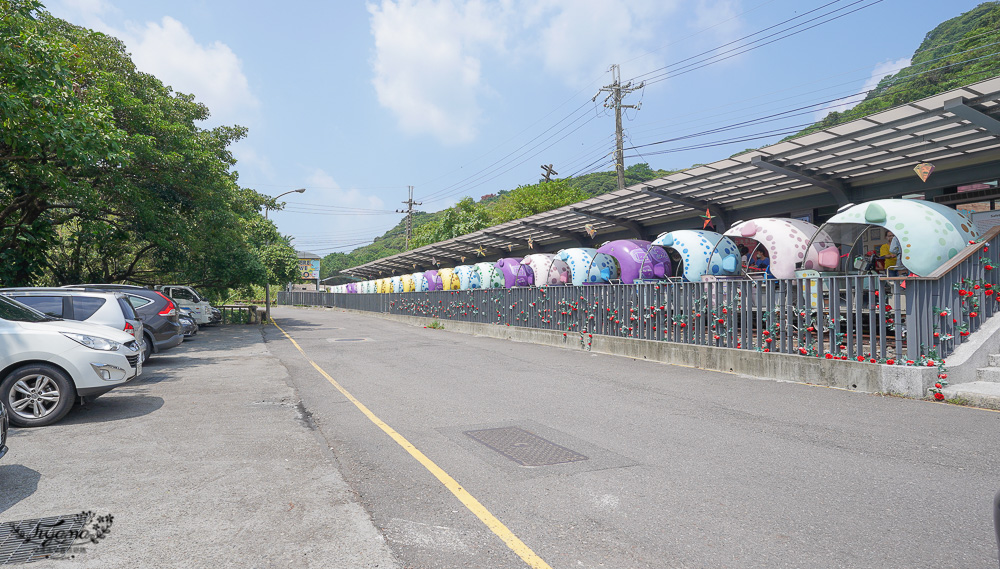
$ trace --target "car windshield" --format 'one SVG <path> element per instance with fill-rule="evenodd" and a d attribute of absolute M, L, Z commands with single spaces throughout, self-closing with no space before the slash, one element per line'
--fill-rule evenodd
<path fill-rule="evenodd" d="M 29 322 L 40 322 L 57 320 L 61 319 L 46 315 L 23 304 L 3 296 L 0 296 L 0 318 L 10 321 Z"/>

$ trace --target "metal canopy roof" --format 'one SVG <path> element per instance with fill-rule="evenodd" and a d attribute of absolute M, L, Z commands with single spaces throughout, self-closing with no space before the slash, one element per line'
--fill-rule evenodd
<path fill-rule="evenodd" d="M 359 277 L 370 278 L 430 268 L 435 260 L 442 266 L 497 258 L 501 256 L 550 250 L 554 242 L 582 246 L 592 243 L 586 225 L 603 235 L 618 234 L 618 238 L 650 238 L 649 229 L 690 221 L 707 210 L 727 227 L 742 210 L 769 204 L 778 212 L 801 208 L 801 199 L 820 197 L 825 204 L 842 205 L 869 196 L 866 191 L 878 185 L 901 180 L 906 184 L 893 186 L 896 196 L 932 188 L 933 184 L 921 184 L 911 169 L 919 162 L 933 162 L 937 170 L 931 179 L 950 180 L 941 173 L 991 161 L 1000 166 L 1000 109 L 1000 76 L 790 140 L 561 207 L 405 252 L 341 271 Z M 785 202 L 784 210 L 777 209 L 775 202 Z M 533 240 L 534 251 L 528 251 L 529 239 Z M 485 247 L 485 256 L 476 250 Z"/>

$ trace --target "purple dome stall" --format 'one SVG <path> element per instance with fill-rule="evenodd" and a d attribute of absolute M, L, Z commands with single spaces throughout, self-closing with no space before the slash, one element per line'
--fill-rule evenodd
<path fill-rule="evenodd" d="M 515 286 L 533 286 L 533 274 L 529 268 L 525 271 L 521 264 L 522 258 L 518 257 L 516 258 L 503 258 L 498 260 L 495 267 L 503 276 L 505 288 L 511 288 Z"/>
<path fill-rule="evenodd" d="M 617 240 L 606 243 L 599 248 L 597 252 L 612 256 L 617 260 L 620 270 L 621 283 L 630 284 L 637 280 L 661 280 L 667 278 L 671 275 L 671 262 L 665 249 L 648 241 L 640 240 Z"/>
<path fill-rule="evenodd" d="M 437 270 L 429 270 L 424 272 L 424 275 L 427 281 L 428 291 L 438 291 L 443 290 L 443 285 L 442 280 Z"/>

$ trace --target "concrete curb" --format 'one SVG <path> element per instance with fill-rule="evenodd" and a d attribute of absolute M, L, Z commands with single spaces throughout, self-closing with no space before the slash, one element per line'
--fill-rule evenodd
<path fill-rule="evenodd" d="M 888 393 L 918 398 L 924 397 L 936 380 L 937 367 L 890 366 L 848 361 L 836 361 L 797 355 L 691 345 L 597 335 L 589 336 L 575 332 L 565 333 L 557 331 L 445 320 L 439 320 L 449 331 L 641 359 L 711 370 L 875 393 Z M 350 313 L 380 318 L 417 326 L 425 326 L 434 319 L 337 308 L 289 306 L 302 309 L 339 310 Z"/>

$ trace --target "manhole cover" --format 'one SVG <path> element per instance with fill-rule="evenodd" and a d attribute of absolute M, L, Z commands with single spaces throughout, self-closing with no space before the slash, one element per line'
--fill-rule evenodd
<path fill-rule="evenodd" d="M 499 428 L 465 431 L 464 434 L 523 466 L 544 466 L 588 460 L 587 456 L 578 453 L 540 437 L 526 430 L 516 427 Z"/>

